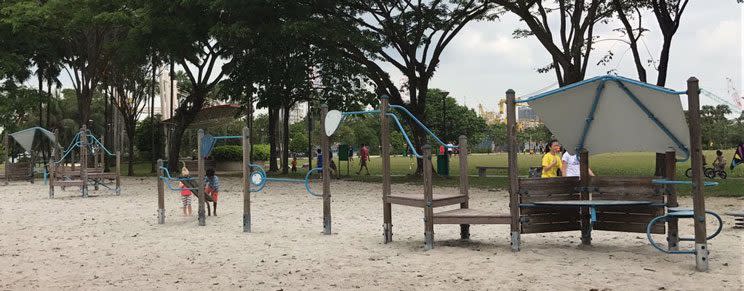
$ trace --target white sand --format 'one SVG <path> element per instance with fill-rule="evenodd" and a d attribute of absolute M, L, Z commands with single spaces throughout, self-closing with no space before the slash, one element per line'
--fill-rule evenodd
<path fill-rule="evenodd" d="M 182 288 L 294 290 L 299 289 L 512 289 L 549 290 L 553 289 L 614 290 L 743 289 L 742 256 L 744 230 L 732 229 L 733 219 L 727 217 L 724 232 L 709 243 L 711 251 L 709 273 L 695 272 L 693 255 L 667 255 L 652 249 L 643 234 L 594 231 L 593 246 L 579 247 L 579 232 L 523 235 L 522 252 L 510 252 L 507 225 L 471 227 L 472 242 L 459 242 L 459 226 L 435 226 L 435 250 L 423 251 L 423 223 L 421 209 L 393 206 L 394 243 L 382 245 L 382 207 L 380 185 L 333 181 L 333 236 L 322 236 L 322 200 L 306 196 L 302 185 L 276 184 L 253 197 L 253 234 L 242 233 L 242 202 L 239 178 L 224 178 L 218 217 L 208 217 L 206 227 L 198 227 L 195 217 L 181 217 L 177 192 L 166 192 L 166 225 L 158 225 L 156 219 L 156 182 L 154 178 L 125 178 L 123 195 L 115 196 L 106 191 L 95 192 L 99 196 L 83 199 L 75 189 L 57 193 L 57 198 L 49 200 L 45 186 L 17 182 L 1 188 L 4 197 L 0 203 L 0 289 L 77 289 Z M 473 189 L 471 207 L 508 211 L 507 193 Z M 709 198 L 707 207 L 720 213 L 744 207 L 740 199 Z M 419 186 L 393 185 L 394 192 L 420 192 Z M 691 224 L 682 223 L 680 234 L 692 234 Z M 680 199 L 683 206 L 691 205 L 690 198 Z M 452 189 L 434 189 L 438 191 L 456 191 Z"/>

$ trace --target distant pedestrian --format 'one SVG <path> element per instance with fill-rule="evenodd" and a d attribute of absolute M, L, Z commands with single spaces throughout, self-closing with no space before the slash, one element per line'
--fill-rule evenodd
<path fill-rule="evenodd" d="M 360 164 L 360 168 L 356 175 L 359 175 L 363 167 L 366 171 L 367 175 L 370 175 L 367 164 L 369 159 L 369 150 L 366 144 L 362 144 L 360 149 L 359 152 Z"/>

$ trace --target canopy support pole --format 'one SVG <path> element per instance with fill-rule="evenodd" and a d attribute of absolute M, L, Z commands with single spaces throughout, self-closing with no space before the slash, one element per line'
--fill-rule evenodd
<path fill-rule="evenodd" d="M 586 119 L 586 123 L 583 130 L 579 143 L 575 150 L 578 152 L 579 150 L 584 149 L 585 142 L 591 126 L 594 119 L 594 115 L 598 106 L 598 103 L 604 89 L 605 85 L 605 80 L 603 79 L 599 84 L 596 90 L 595 97 L 593 101 L 591 109 Z"/>

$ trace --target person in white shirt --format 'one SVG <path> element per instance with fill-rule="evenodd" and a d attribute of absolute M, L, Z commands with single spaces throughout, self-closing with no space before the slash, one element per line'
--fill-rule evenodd
<path fill-rule="evenodd" d="M 562 163 L 561 172 L 563 176 L 570 177 L 576 177 L 580 176 L 580 165 L 578 156 L 575 154 L 571 154 L 566 150 L 562 156 Z M 590 167 L 589 170 L 589 176 L 595 176 Z"/>

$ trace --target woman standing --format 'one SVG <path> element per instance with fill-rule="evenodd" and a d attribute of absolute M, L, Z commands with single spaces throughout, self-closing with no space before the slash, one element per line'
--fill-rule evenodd
<path fill-rule="evenodd" d="M 542 173 L 541 178 L 547 178 L 558 177 L 558 170 L 562 168 L 563 166 L 560 153 L 561 153 L 561 145 L 556 139 L 550 141 L 546 147 L 546 152 L 542 159 Z"/>

